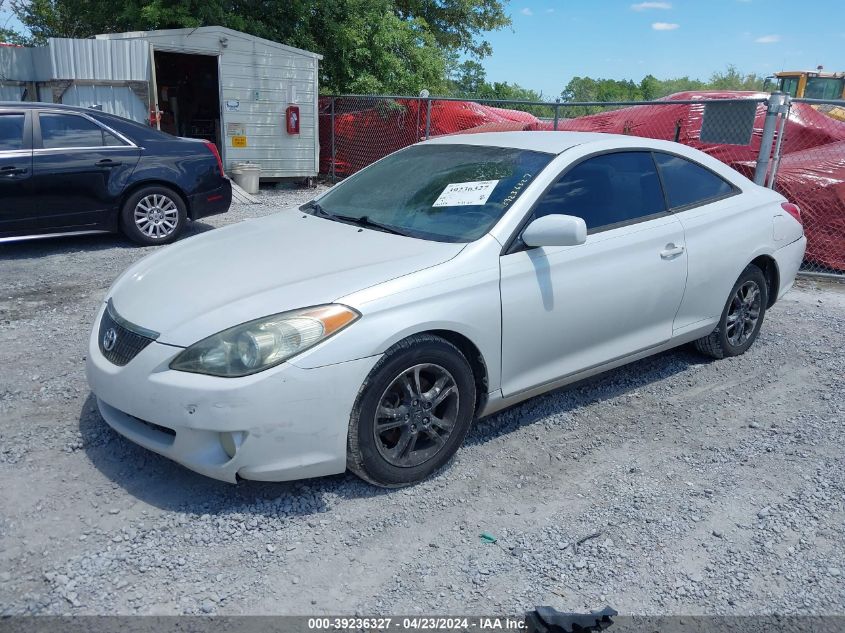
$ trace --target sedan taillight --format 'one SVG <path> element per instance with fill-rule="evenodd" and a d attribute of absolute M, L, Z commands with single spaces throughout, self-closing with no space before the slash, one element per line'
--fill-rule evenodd
<path fill-rule="evenodd" d="M 803 225 L 803 223 L 800 209 L 797 205 L 787 202 L 781 203 L 781 207 L 799 222 Z"/>
<path fill-rule="evenodd" d="M 221 157 L 217 147 L 213 142 L 207 140 L 203 142 L 212 153 L 217 161 L 219 172 L 221 176 L 225 176 Z"/>

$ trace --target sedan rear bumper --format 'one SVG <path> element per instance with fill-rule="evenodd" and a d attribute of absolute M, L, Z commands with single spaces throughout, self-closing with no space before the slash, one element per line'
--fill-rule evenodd
<path fill-rule="evenodd" d="M 806 238 L 803 234 L 799 239 L 791 243 L 780 248 L 774 252 L 773 256 L 776 261 L 780 278 L 780 285 L 777 295 L 777 300 L 783 297 L 786 292 L 792 287 L 803 260 L 807 242 Z"/>
<path fill-rule="evenodd" d="M 232 190 L 231 181 L 226 177 L 220 186 L 216 189 L 191 196 L 190 201 L 190 208 L 191 218 L 195 220 L 209 216 L 224 213 L 228 211 L 232 200 Z"/>

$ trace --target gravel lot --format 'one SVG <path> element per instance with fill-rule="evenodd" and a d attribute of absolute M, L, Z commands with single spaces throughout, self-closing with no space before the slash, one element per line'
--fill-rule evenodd
<path fill-rule="evenodd" d="M 286 484 L 243 482 L 235 486 L 200 477 L 123 439 L 107 427 L 96 412 L 83 375 L 86 343 L 95 311 L 110 283 L 126 266 L 149 252 L 111 236 L 0 244 L 0 614 L 203 613 L 515 613 L 544 603 L 563 609 L 596 608 L 606 603 L 627 614 L 845 613 L 845 286 L 804 281 L 768 314 L 759 342 L 744 357 L 709 363 L 686 348 L 670 352 L 534 400 L 478 423 L 452 465 L 433 480 L 399 492 L 374 489 L 350 475 Z M 262 191 L 260 205 L 234 207 L 229 214 L 193 225 L 197 233 L 311 198 L 313 190 Z M 495 545 L 478 538 L 481 531 L 497 536 Z"/>

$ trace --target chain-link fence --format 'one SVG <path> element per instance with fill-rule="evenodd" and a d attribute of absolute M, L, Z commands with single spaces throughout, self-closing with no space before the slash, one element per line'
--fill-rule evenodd
<path fill-rule="evenodd" d="M 775 145 L 773 170 L 775 188 L 801 208 L 805 232 L 808 241 L 803 270 L 810 273 L 845 277 L 845 101 L 825 101 L 806 99 L 793 99 L 787 106 L 787 115 L 779 123 L 780 133 Z"/>
<path fill-rule="evenodd" d="M 769 183 L 802 208 L 809 243 L 805 270 L 845 275 L 845 122 L 836 119 L 835 103 L 811 103 L 807 100 L 781 100 L 773 103 L 765 93 L 680 93 L 663 100 L 650 102 L 586 103 L 503 101 L 354 95 L 322 97 L 320 105 L 321 173 L 334 180 L 348 176 L 386 155 L 423 139 L 445 134 L 519 130 L 580 131 L 615 133 L 674 141 L 700 149 L 761 184 Z"/>

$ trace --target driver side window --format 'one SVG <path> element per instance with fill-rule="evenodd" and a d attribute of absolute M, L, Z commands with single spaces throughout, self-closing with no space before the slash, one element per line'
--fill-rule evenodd
<path fill-rule="evenodd" d="M 666 204 L 656 167 L 650 152 L 633 151 L 604 154 L 588 159 L 569 169 L 547 190 L 534 209 L 534 218 L 552 214 L 573 215 L 584 219 L 589 232 L 594 232 L 661 213 L 666 212 Z"/>

